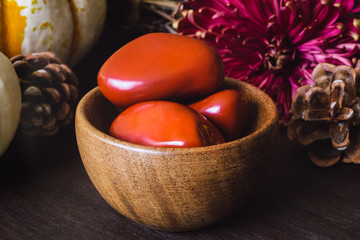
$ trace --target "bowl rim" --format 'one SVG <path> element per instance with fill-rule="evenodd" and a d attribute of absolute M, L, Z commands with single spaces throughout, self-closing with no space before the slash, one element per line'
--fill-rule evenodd
<path fill-rule="evenodd" d="M 238 139 L 223 143 L 214 145 L 199 147 L 184 147 L 186 148 L 178 147 L 156 147 L 137 144 L 118 139 L 100 130 L 91 124 L 85 113 L 84 104 L 91 96 L 97 92 L 101 92 L 98 86 L 95 87 L 85 94 L 79 102 L 76 109 L 75 124 L 76 129 L 77 127 L 77 121 L 81 118 L 82 123 L 85 124 L 85 128 L 89 129 L 89 132 L 95 136 L 102 141 L 115 146 L 121 146 L 121 148 L 134 150 L 144 152 L 158 153 L 173 152 L 183 153 L 196 152 L 206 151 L 206 152 L 219 150 L 219 148 L 232 148 L 239 145 L 244 142 L 259 135 L 264 132 L 268 129 L 275 124 L 278 124 L 278 114 L 276 105 L 272 99 L 262 90 L 248 83 L 238 80 L 232 78 L 226 77 L 225 80 L 234 83 L 235 81 L 246 86 L 246 87 L 259 92 L 265 99 L 270 105 L 270 112 L 272 113 L 263 125 L 258 129 L 245 136 Z"/>

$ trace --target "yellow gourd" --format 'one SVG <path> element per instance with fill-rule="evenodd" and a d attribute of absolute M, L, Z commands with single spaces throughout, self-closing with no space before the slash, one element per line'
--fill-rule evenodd
<path fill-rule="evenodd" d="M 19 123 L 20 118 L 21 106 L 21 92 L 20 87 L 19 80 L 11 62 L 5 55 L 0 52 L 0 157 L 8 147 L 14 136 Z"/>
<path fill-rule="evenodd" d="M 106 0 L 2 0 L 0 3 L 0 49 L 8 58 L 20 54 L 24 55 L 33 52 L 52 51 L 65 62 L 70 65 L 74 65 L 79 62 L 97 41 L 102 30 L 105 19 L 106 11 Z"/>

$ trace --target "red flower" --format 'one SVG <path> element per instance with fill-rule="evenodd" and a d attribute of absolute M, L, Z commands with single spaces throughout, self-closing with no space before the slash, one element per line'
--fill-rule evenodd
<path fill-rule="evenodd" d="M 242 0 L 190 0 L 184 3 L 182 11 L 185 16 L 178 23 L 177 29 L 179 33 L 201 39 L 207 42 L 218 50 L 224 61 L 227 76 L 248 82 L 262 89 L 274 99 L 278 106 L 279 115 L 281 120 L 286 122 L 291 116 L 289 111 L 292 99 L 298 87 L 312 82 L 311 76 L 312 70 L 319 62 L 326 62 L 337 64 L 354 65 L 354 56 L 359 53 L 359 33 L 360 21 L 355 18 L 355 14 L 360 12 L 360 2 L 355 0 Z"/>

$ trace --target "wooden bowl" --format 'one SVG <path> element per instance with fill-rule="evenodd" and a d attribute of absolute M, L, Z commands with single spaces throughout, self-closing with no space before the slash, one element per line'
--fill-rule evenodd
<path fill-rule="evenodd" d="M 268 167 L 277 142 L 278 130 L 278 120 L 276 106 L 270 98 L 260 90 L 246 83 L 232 79 L 226 79 L 226 88 L 237 89 L 243 93 L 249 101 L 250 113 L 247 126 L 248 131 L 243 138 L 222 144 L 204 147 L 190 148 L 162 148 L 143 146 L 116 139 L 107 134 L 109 126 L 119 112 L 111 103 L 104 98 L 98 87 L 92 90 L 84 96 L 78 105 L 76 112 L 76 135 L 80 154 L 84 165 L 91 180 L 104 199 L 115 209 L 127 218 L 151 228 L 167 231 L 184 231 L 196 229 L 212 224 L 234 212 L 249 195 L 257 184 Z"/>

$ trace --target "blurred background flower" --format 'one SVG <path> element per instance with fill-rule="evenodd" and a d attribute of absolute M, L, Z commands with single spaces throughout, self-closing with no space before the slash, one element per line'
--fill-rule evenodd
<path fill-rule="evenodd" d="M 311 77 L 312 70 L 319 62 L 357 66 L 359 54 L 359 34 L 360 21 L 356 17 L 360 10 L 360 2 L 356 0 L 216 0 L 196 0 L 182 1 L 160 0 L 142 0 L 145 5 L 172 22 L 172 26 L 178 33 L 200 39 L 207 42 L 218 50 L 221 55 L 225 65 L 226 75 L 252 84 L 262 89 L 273 98 L 277 105 L 281 122 L 287 122 L 290 118 L 290 106 L 294 95 L 298 87 L 312 82 Z M 180 7 L 173 7 L 174 12 L 167 14 L 170 5 Z M 174 3 L 183 3 L 178 6 Z"/>

